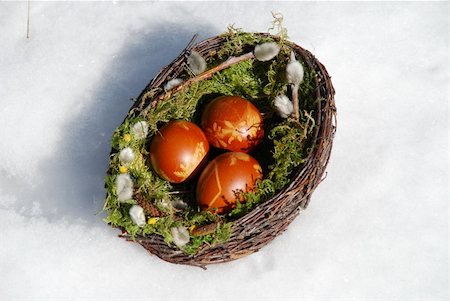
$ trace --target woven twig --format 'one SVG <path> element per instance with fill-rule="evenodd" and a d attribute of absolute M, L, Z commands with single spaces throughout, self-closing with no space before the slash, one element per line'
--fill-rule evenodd
<path fill-rule="evenodd" d="M 162 237 L 158 235 L 140 236 L 136 240 L 151 253 L 169 262 L 204 267 L 209 264 L 222 263 L 246 256 L 257 251 L 283 232 L 299 213 L 303 209 L 307 208 L 312 193 L 321 181 L 329 159 L 336 127 L 336 110 L 334 102 L 334 96 L 335 92 L 326 68 L 308 51 L 295 44 L 288 44 L 309 68 L 315 70 L 316 76 L 316 84 L 315 95 L 317 106 L 313 116 L 316 126 L 312 141 L 315 146 L 310 152 L 304 164 L 296 171 L 290 184 L 272 198 L 260 204 L 250 212 L 233 223 L 231 238 L 225 243 L 213 246 L 203 245 L 195 255 L 187 255 L 176 247 L 167 245 Z M 224 37 L 216 36 L 203 41 L 193 46 L 192 41 L 184 51 L 169 65 L 161 70 L 139 96 L 131 110 L 135 115 L 149 108 L 162 98 L 164 82 L 176 77 L 183 71 L 186 57 L 190 51 L 195 50 L 206 58 L 214 55 L 224 42 Z M 269 34 L 262 33 L 257 34 L 266 38 Z M 213 226 L 209 226 L 211 229 L 201 229 L 212 231 Z M 156 96 L 154 91 L 160 91 Z"/>

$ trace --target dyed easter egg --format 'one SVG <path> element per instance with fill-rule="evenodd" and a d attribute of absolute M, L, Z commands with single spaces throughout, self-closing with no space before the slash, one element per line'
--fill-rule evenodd
<path fill-rule="evenodd" d="M 243 191 L 251 191 L 254 187 L 256 180 L 262 178 L 262 170 L 260 165 L 257 160 L 245 153 L 239 152 L 227 152 L 217 157 L 208 164 L 201 174 L 197 184 L 196 193 L 196 199 L 198 203 L 203 210 L 215 210 L 216 207 L 218 213 L 226 213 L 236 206 L 236 193 Z"/>
<path fill-rule="evenodd" d="M 263 123 L 263 119 L 258 109 L 250 102 L 238 96 L 220 96 L 209 103 L 202 114 L 201 125 L 210 144 L 218 148 L 226 149 L 231 151 L 242 152 L 248 152 L 262 141 L 264 134 Z"/>
<path fill-rule="evenodd" d="M 209 150 L 209 144 L 203 132 L 198 126 L 191 122 L 180 120 L 175 120 L 168 123 L 159 130 L 154 136 L 151 142 L 150 149 L 150 158 L 152 166 L 156 173 L 164 179 L 173 183 L 179 183 L 185 181 L 197 171 L 199 165 L 205 158 Z"/>

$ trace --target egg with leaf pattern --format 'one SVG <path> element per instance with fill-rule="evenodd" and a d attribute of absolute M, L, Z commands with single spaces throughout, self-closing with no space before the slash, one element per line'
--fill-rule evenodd
<path fill-rule="evenodd" d="M 262 169 L 258 161 L 246 153 L 240 152 L 227 152 L 220 155 L 211 161 L 202 172 L 199 178 L 196 189 L 196 198 L 197 202 L 203 210 L 217 211 L 218 214 L 228 212 L 236 206 L 236 199 L 243 200 L 239 193 L 253 190 L 257 180 L 263 178 Z"/>
<path fill-rule="evenodd" d="M 263 119 L 259 110 L 250 101 L 238 96 L 221 96 L 216 98 L 207 104 L 202 114 L 201 122 L 201 126 L 204 131 L 207 138 L 211 145 L 218 148 L 239 152 L 248 152 L 261 142 L 264 136 Z"/>
<path fill-rule="evenodd" d="M 182 182 L 192 177 L 199 169 L 199 167 L 206 157 L 209 150 L 209 145 L 204 133 L 197 125 L 191 122 L 182 120 L 175 120 L 169 122 L 160 129 L 153 137 L 150 146 L 150 160 L 153 168 L 158 175 L 169 182 L 176 183 Z"/>

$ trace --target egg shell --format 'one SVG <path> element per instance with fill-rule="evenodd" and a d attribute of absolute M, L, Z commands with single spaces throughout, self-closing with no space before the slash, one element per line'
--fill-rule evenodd
<path fill-rule="evenodd" d="M 205 108 L 202 114 L 201 125 L 210 144 L 218 148 L 239 152 L 248 152 L 261 142 L 264 136 L 263 119 L 261 114 L 258 109 L 249 101 L 239 96 L 221 96 L 211 101 Z"/>
<path fill-rule="evenodd" d="M 198 171 L 198 167 L 206 157 L 209 150 L 209 145 L 204 133 L 198 126 L 191 122 L 182 120 L 175 120 L 169 122 L 158 131 L 154 136 L 151 142 L 150 149 L 150 160 L 153 168 L 158 175 L 169 182 L 176 183 L 180 183 L 190 178 Z"/>
<path fill-rule="evenodd" d="M 198 181 L 196 191 L 196 198 L 197 202 L 203 210 L 209 210 L 213 211 L 217 208 L 218 214 L 228 212 L 236 206 L 236 193 L 242 191 L 247 192 L 252 190 L 257 180 L 263 176 L 261 167 L 257 160 L 245 153 L 241 152 L 228 152 L 218 156 L 208 164 L 201 174 Z"/>

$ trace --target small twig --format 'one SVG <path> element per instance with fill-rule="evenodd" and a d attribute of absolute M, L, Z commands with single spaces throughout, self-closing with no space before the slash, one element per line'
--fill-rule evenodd
<path fill-rule="evenodd" d="M 294 84 L 290 86 L 293 88 L 292 89 L 292 93 L 293 109 L 294 118 L 297 123 L 299 123 L 299 116 L 300 118 L 299 111 L 299 94 L 298 96 L 299 85 Z"/>
<path fill-rule="evenodd" d="M 31 0 L 28 0 L 27 3 L 27 31 L 26 38 L 29 39 L 30 37 L 30 4 Z"/>
<path fill-rule="evenodd" d="M 187 50 L 191 49 L 195 42 L 198 37 L 198 34 L 197 33 L 193 35 L 193 36 L 187 45 L 185 49 Z"/>
<path fill-rule="evenodd" d="M 294 51 L 291 51 L 290 57 L 290 61 L 286 69 L 289 82 L 291 83 L 293 110 L 294 119 L 298 124 L 300 116 L 299 111 L 299 97 L 298 92 L 300 84 L 303 80 L 303 69 L 300 63 L 296 60 Z"/>
<path fill-rule="evenodd" d="M 191 190 L 179 190 L 177 191 L 172 191 L 168 192 L 169 196 L 171 194 L 189 194 L 194 192 Z"/>

